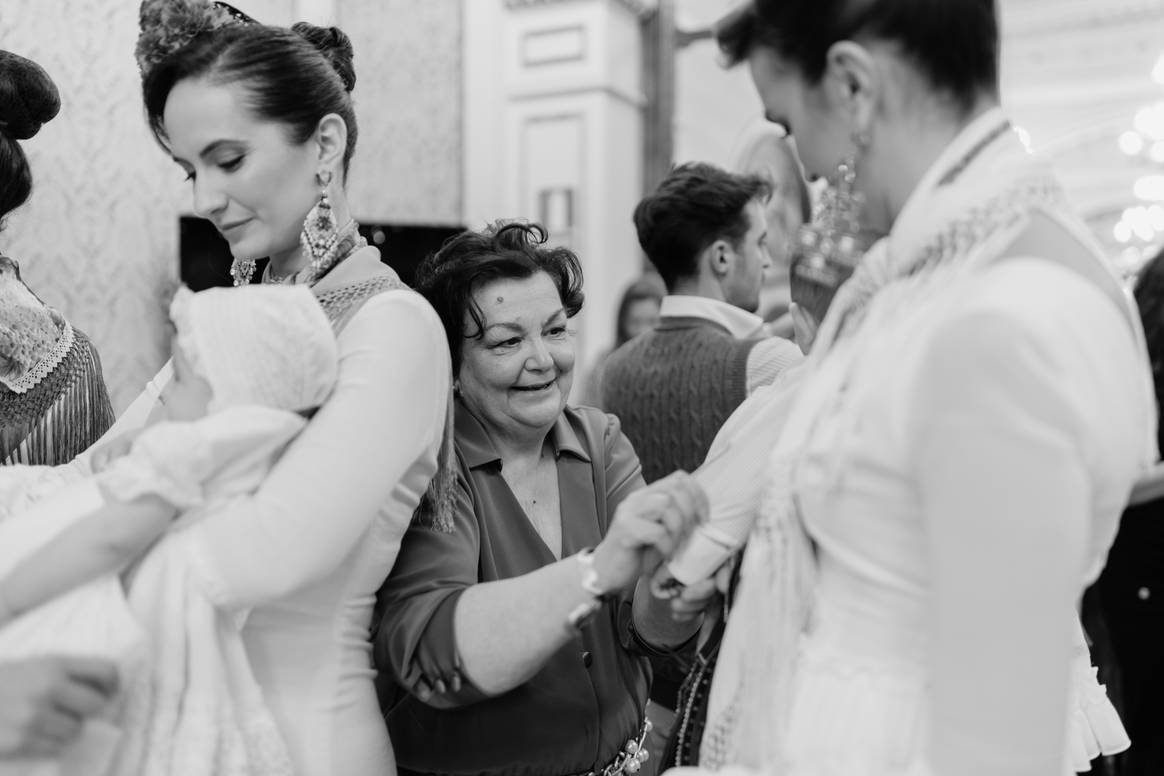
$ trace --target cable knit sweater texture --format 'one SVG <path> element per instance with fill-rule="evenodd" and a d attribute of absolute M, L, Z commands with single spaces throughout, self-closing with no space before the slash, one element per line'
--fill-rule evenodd
<path fill-rule="evenodd" d="M 648 484 L 678 469 L 692 471 L 701 464 L 719 427 L 746 397 L 748 356 L 760 339 L 739 340 L 714 322 L 694 317 L 663 318 L 654 330 L 635 338 L 611 354 L 605 368 L 603 391 L 607 411 L 618 416 L 642 463 L 644 476 Z"/>

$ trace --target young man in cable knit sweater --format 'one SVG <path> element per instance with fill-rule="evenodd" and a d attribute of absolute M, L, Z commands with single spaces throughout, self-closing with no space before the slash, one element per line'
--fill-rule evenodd
<path fill-rule="evenodd" d="M 619 417 L 642 462 L 645 479 L 650 482 L 678 469 L 692 471 L 702 462 L 716 432 L 730 414 L 755 388 L 770 383 L 786 368 L 802 360 L 799 348 L 787 339 L 765 336 L 762 319 L 756 314 L 764 272 L 770 263 L 765 205 L 771 188 L 762 177 L 733 174 L 708 164 L 694 163 L 676 167 L 653 193 L 640 201 L 633 215 L 640 244 L 668 287 L 656 328 L 622 346 L 609 357 L 602 387 L 608 410 Z"/>
<path fill-rule="evenodd" d="M 764 211 L 771 189 L 765 178 L 749 175 L 736 175 L 705 163 L 690 163 L 675 168 L 656 190 L 638 204 L 633 215 L 640 245 L 667 285 L 657 327 L 621 346 L 607 359 L 602 387 L 606 410 L 618 416 L 642 463 L 644 477 L 648 483 L 679 469 L 692 471 L 702 463 L 717 431 L 739 404 L 756 388 L 770 383 L 786 369 L 802 361 L 801 350 L 790 340 L 767 336 L 758 310 L 764 270 L 771 264 L 768 242 L 786 243 L 789 235 L 770 235 Z M 674 717 L 675 702 L 686 668 L 682 659 L 654 659 L 655 674 L 648 711 L 659 739 L 665 739 Z"/>

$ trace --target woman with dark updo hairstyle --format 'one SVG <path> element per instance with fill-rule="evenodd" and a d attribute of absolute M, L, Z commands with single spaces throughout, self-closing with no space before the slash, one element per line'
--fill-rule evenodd
<path fill-rule="evenodd" d="M 91 445 L 111 426 L 113 415 L 96 349 L 84 334 L 70 325 L 60 313 L 46 306 L 22 281 L 17 261 L 0 254 L 0 464 L 56 465 L 67 461 Z M 33 176 L 20 142 L 34 136 L 60 110 L 59 92 L 51 79 L 38 64 L 10 52 L 0 51 L 0 230 L 6 217 L 30 197 Z"/>
<path fill-rule="evenodd" d="M 376 702 L 368 636 L 375 590 L 393 566 L 400 540 L 413 518 L 439 532 L 449 525 L 447 467 L 438 466 L 451 399 L 448 351 L 440 321 L 426 300 L 406 287 L 359 235 L 344 187 L 357 136 L 351 90 L 355 83 L 352 44 L 340 29 L 298 24 L 291 29 L 262 25 L 225 4 L 198 0 L 145 0 L 137 52 L 148 121 L 157 141 L 191 181 L 194 211 L 214 224 L 231 247 L 235 285 L 256 282 L 309 285 L 333 324 L 339 349 L 339 373 L 335 389 L 252 496 L 170 538 L 184 543 L 194 581 L 225 616 L 246 615 L 241 634 L 252 669 L 287 746 L 297 776 L 391 776 L 395 771 L 392 748 Z M 117 428 L 129 432 L 156 401 L 156 390 L 171 378 L 168 364 Z"/>
<path fill-rule="evenodd" d="M 16 262 L 0 254 L 0 464 L 54 465 L 68 460 L 91 444 L 109 427 L 113 417 L 96 350 L 82 333 L 70 327 L 60 314 L 44 305 L 22 282 Z M 85 720 L 101 713 L 118 690 L 118 671 L 114 662 L 96 658 L 55 656 L 0 662 L 0 770 L 22 769 L 34 757 L 53 757 L 78 740 Z M 61 109 L 58 91 L 50 76 L 36 63 L 7 51 L 0 51 L 0 230 L 6 217 L 29 198 L 32 187 L 31 169 L 20 143 L 34 136 Z M 5 485 L 17 484 L 30 469 L 16 466 L 0 470 Z"/>

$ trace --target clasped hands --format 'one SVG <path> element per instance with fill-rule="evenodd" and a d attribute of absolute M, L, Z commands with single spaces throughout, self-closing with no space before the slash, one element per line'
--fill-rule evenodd
<path fill-rule="evenodd" d="M 701 614 L 718 592 L 715 579 L 710 579 L 688 586 L 679 585 L 666 570 L 665 562 L 683 547 L 693 529 L 707 519 L 709 511 L 708 495 L 689 473 L 678 471 L 643 488 L 624 499 L 618 507 L 605 537 L 594 551 L 594 567 L 604 587 L 609 590 L 623 589 L 643 577 L 650 578 L 652 593 L 656 598 L 670 598 L 672 614 L 676 620 L 687 621 Z"/>

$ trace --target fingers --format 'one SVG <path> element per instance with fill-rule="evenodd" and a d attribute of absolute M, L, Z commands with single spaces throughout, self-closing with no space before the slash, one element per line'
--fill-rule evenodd
<path fill-rule="evenodd" d="M 413 692 L 417 699 L 423 702 L 427 702 L 433 697 L 433 689 L 424 677 L 417 680 L 413 688 Z"/>
<path fill-rule="evenodd" d="M 671 600 L 670 604 L 673 618 L 679 622 L 688 622 L 701 616 L 720 598 L 714 579 L 706 579 L 683 588 L 681 592 Z"/>
<path fill-rule="evenodd" d="M 707 518 L 709 510 L 707 497 L 703 489 L 693 477 L 685 472 L 677 471 L 654 483 L 646 489 L 643 498 L 650 500 L 658 519 L 665 520 L 672 531 L 680 540 L 685 539 L 689 531 Z"/>
<path fill-rule="evenodd" d="M 54 709 L 42 710 L 35 722 L 35 727 L 29 741 L 29 749 L 35 753 L 54 754 L 73 741 L 80 732 L 83 719 Z"/>
<path fill-rule="evenodd" d="M 98 690 L 89 684 L 76 681 L 68 681 L 58 685 L 53 691 L 51 697 L 51 708 L 59 713 L 78 720 L 95 714 L 102 709 L 109 699 L 109 695 Z"/>
<path fill-rule="evenodd" d="M 654 574 L 651 580 L 651 592 L 654 597 L 662 599 L 670 599 L 679 595 L 682 591 L 683 585 L 671 574 L 669 569 L 666 565 L 662 565 Z"/>
<path fill-rule="evenodd" d="M 107 661 L 79 658 L 51 657 L 0 665 L 0 753 L 53 756 L 77 737 L 85 720 L 102 710 L 117 688 L 116 668 Z"/>
<path fill-rule="evenodd" d="M 432 699 L 434 695 L 442 695 L 449 692 L 456 693 L 462 689 L 462 680 L 459 671 L 453 671 L 447 675 L 438 674 L 424 675 L 415 682 L 413 693 L 417 699 L 423 702 L 427 702 Z"/>
<path fill-rule="evenodd" d="M 78 657 L 60 657 L 58 661 L 63 671 L 69 678 L 86 685 L 107 698 L 112 696 L 118 690 L 118 675 L 116 665 L 110 661 L 96 658 Z"/>

